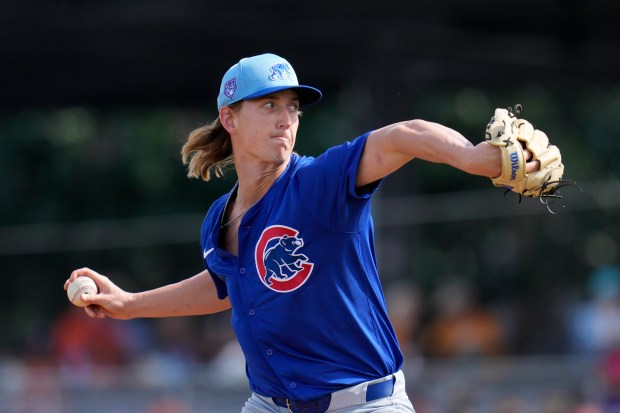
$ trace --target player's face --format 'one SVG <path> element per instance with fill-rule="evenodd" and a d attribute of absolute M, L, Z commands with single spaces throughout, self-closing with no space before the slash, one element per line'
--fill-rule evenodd
<path fill-rule="evenodd" d="M 281 163 L 287 161 L 294 147 L 300 118 L 299 101 L 295 92 L 291 90 L 284 90 L 262 97 L 245 101 L 237 114 L 238 135 L 236 140 L 235 151 L 241 150 L 258 157 L 263 161 Z"/>

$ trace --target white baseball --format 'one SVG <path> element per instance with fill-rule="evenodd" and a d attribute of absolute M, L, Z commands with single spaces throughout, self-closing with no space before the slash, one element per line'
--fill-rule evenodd
<path fill-rule="evenodd" d="M 96 294 L 98 291 L 96 283 L 90 278 L 86 276 L 78 276 L 74 281 L 70 283 L 67 289 L 67 294 L 70 301 L 75 305 L 80 307 L 84 307 L 87 305 L 82 302 L 81 298 L 82 294 Z"/>

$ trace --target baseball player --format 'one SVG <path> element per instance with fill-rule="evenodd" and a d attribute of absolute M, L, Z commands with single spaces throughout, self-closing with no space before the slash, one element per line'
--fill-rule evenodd
<path fill-rule="evenodd" d="M 217 103 L 220 115 L 213 123 L 192 132 L 182 150 L 183 161 L 188 164 L 189 176 L 208 180 L 223 173 L 227 165 L 234 165 L 239 181 L 209 208 L 201 228 L 201 251 L 206 270 L 181 282 L 138 293 L 127 293 L 103 275 L 84 267 L 73 272 L 64 287 L 77 276 L 89 276 L 97 282 L 100 293 L 83 297 L 88 315 L 97 318 L 110 317 L 120 319 L 200 315 L 232 309 L 232 324 L 245 356 L 251 395 L 241 413 L 415 412 L 407 395 L 402 371 L 403 357 L 387 313 L 375 259 L 370 200 L 384 178 L 414 158 L 448 164 L 467 173 L 497 178 L 504 169 L 500 147 L 482 142 L 475 146 L 454 130 L 441 125 L 420 120 L 410 120 L 380 128 L 333 147 L 316 158 L 293 153 L 302 107 L 321 100 L 321 91 L 299 83 L 291 64 L 273 53 L 244 58 L 229 69 L 223 77 Z M 522 164 L 527 173 L 539 170 L 542 162 L 534 159 Z M 525 161 L 533 155 L 526 149 L 522 151 Z"/>

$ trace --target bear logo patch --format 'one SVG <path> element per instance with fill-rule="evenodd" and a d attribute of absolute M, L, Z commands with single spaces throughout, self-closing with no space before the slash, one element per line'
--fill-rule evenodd
<path fill-rule="evenodd" d="M 298 237 L 298 231 L 289 227 L 277 225 L 266 228 L 262 233 L 256 246 L 255 259 L 258 275 L 262 283 L 271 290 L 282 293 L 291 292 L 302 286 L 308 279 L 314 266 L 303 253 L 298 252 L 304 245 L 303 239 Z"/>
<path fill-rule="evenodd" d="M 270 73 L 269 80 L 273 81 L 280 80 L 293 79 L 291 68 L 287 63 L 279 63 L 273 65 L 270 69 Z"/>

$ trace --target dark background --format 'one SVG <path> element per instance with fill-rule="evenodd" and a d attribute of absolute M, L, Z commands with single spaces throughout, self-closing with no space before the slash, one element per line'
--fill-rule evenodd
<path fill-rule="evenodd" d="M 59 315 L 69 310 L 62 286 L 72 269 L 87 265 L 108 275 L 128 290 L 148 289 L 200 272 L 199 225 L 210 203 L 234 182 L 234 176 L 208 184 L 187 180 L 178 153 L 188 132 L 216 117 L 215 102 L 222 74 L 242 57 L 267 52 L 281 54 L 292 63 L 301 81 L 323 90 L 323 103 L 305 110 L 297 150 L 310 155 L 390 122 L 420 117 L 453 127 L 477 144 L 494 109 L 522 103 L 525 117 L 547 133 L 563 152 L 567 178 L 577 181 L 584 191 L 565 190 L 566 212 L 553 216 L 534 200 L 519 200 L 491 187 L 489 180 L 469 176 L 444 166 L 414 162 L 385 181 L 375 201 L 380 266 L 387 287 L 401 283 L 414 286 L 425 298 L 414 340 L 420 339 L 435 313 L 430 298 L 445 279 L 462 278 L 473 286 L 479 303 L 506 316 L 506 353 L 515 354 L 572 352 L 566 329 L 571 307 L 590 298 L 589 277 L 598 267 L 617 264 L 618 223 L 618 114 L 620 110 L 620 6 L 614 1 L 403 1 L 364 2 L 230 1 L 0 1 L 0 289 L 4 292 L 0 307 L 4 325 L 0 340 L 0 353 L 10 356 L 55 358 L 54 333 Z M 218 348 L 195 344 L 202 359 L 209 359 Z M 211 324 L 227 330 L 227 315 L 220 324 L 216 315 Z M 161 336 L 151 345 L 170 345 Z"/>
<path fill-rule="evenodd" d="M 330 95 L 334 95 L 343 87 L 361 81 L 389 101 L 400 95 L 410 101 L 418 88 L 449 84 L 474 83 L 496 87 L 515 86 L 530 81 L 568 88 L 583 85 L 608 85 L 617 83 L 620 63 L 618 56 L 618 7 L 615 2 L 599 0 L 588 1 L 572 0 L 506 2 L 486 0 L 467 2 L 442 0 L 431 2 L 401 1 L 377 2 L 281 2 L 156 0 L 149 2 L 135 1 L 122 2 L 32 1 L 2 1 L 0 26 L 3 90 L 2 107 L 7 110 L 33 106 L 90 105 L 114 107 L 124 104 L 155 105 L 206 105 L 216 95 L 223 72 L 241 57 L 268 51 L 285 55 L 298 68 L 306 82 L 319 85 Z"/>

